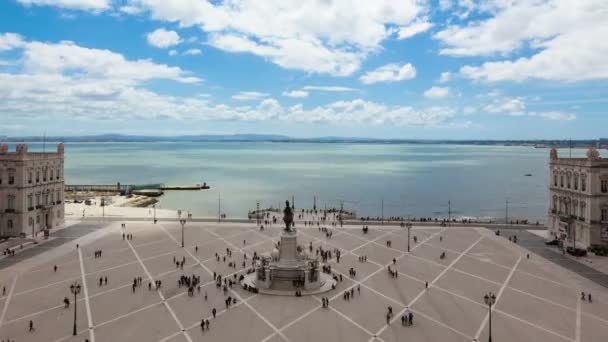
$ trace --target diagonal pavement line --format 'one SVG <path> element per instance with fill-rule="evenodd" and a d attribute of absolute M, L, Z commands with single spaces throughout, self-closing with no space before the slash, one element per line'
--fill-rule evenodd
<path fill-rule="evenodd" d="M 472 244 L 457 257 L 428 284 L 431 286 L 436 282 L 454 265 L 467 253 L 477 245 L 485 236 L 481 236 Z M 427 289 L 423 289 L 406 307 L 406 309 L 404 309 L 393 318 L 389 323 L 391 323 L 395 320 L 399 318 L 405 311 L 408 308 L 414 305 L 417 301 L 425 293 Z M 385 325 L 374 335 L 380 335 L 389 325 Z M 437 234 L 442 232 L 446 229 L 432 235 L 431 237 L 433 237 Z"/>
<path fill-rule="evenodd" d="M 514 319 L 518 320 L 518 321 L 530 326 L 544 331 L 561 338 L 565 339 L 569 341 L 575 341 L 570 338 L 566 337 L 546 328 L 543 327 L 514 316 L 499 309 L 494 309 L 493 312 L 497 312 Z M 485 308 L 486 306 L 469 298 L 456 293 L 441 287 L 437 285 L 433 285 L 433 287 L 441 291 L 462 299 L 471 303 Z"/>
<path fill-rule="evenodd" d="M 289 323 L 284 326 L 278 330 L 282 331 L 311 314 L 319 308 L 313 308 L 300 316 L 296 318 Z M 358 282 L 357 281 L 352 285 L 354 286 L 361 283 L 377 273 L 383 270 L 384 267 L 379 268 L 379 269 Z M 428 240 L 432 238 L 442 231 L 438 231 L 430 236 L 426 239 L 422 241 L 416 246 L 414 248 L 423 244 Z M 330 301 L 338 297 L 341 294 L 339 293 L 328 299 Z M 324 242 L 320 239 L 313 236 L 310 236 L 318 242 Z M 273 336 L 272 334 L 265 339 L 262 341 L 265 342 Z M 353 250 L 362 247 L 360 246 L 356 246 Z M 405 254 L 403 254 L 397 258 L 402 258 Z M 320 300 L 316 296 L 312 296 L 318 300 Z M 380 236 L 377 238 L 381 238 L 384 234 Z M 352 251 L 348 251 L 348 252 L 352 254 Z"/>
<path fill-rule="evenodd" d="M 290 340 L 273 324 L 264 316 L 259 313 L 255 308 L 245 301 L 243 299 L 236 291 L 230 290 L 233 294 L 238 300 L 244 302 L 244 304 L 262 320 L 269 326 L 286 341 L 289 342 Z M 232 246 L 235 249 L 241 251 L 242 254 L 244 251 L 230 242 L 226 240 L 214 232 L 209 232 L 221 240 L 228 245 Z M 211 275 L 211 271 L 207 269 L 210 273 Z"/>
<path fill-rule="evenodd" d="M 514 273 L 516 269 L 522 260 L 521 255 L 515 264 L 510 271 L 510 272 L 499 290 L 496 296 L 496 302 L 491 306 L 490 311 L 493 311 L 501 298 L 503 293 Z M 475 335 L 475 338 L 478 339 L 483 329 L 488 322 L 490 312 L 488 312 L 485 316 L 480 325 Z"/>
<path fill-rule="evenodd" d="M 577 298 L 576 318 L 575 338 L 575 342 L 580 342 L 581 340 L 581 299 L 582 298 L 577 295 L 578 300 Z"/>
<path fill-rule="evenodd" d="M 89 331 L 90 338 L 92 342 L 95 342 L 95 336 L 93 323 L 90 305 L 88 289 L 84 268 L 84 263 L 82 253 L 82 249 L 78 247 L 78 254 L 80 263 L 80 267 L 82 280 L 81 280 L 84 290 L 84 294 L 85 304 L 87 315 Z"/>
<path fill-rule="evenodd" d="M 163 303 L 170 313 L 180 329 L 183 331 L 184 336 L 188 342 L 193 342 L 191 338 L 188 333 L 184 331 L 184 327 L 183 325 L 171 307 L 168 302 L 166 302 L 165 298 L 160 288 L 158 287 L 157 292 L 162 300 Z M 150 282 L 154 282 L 154 279 L 143 262 L 139 256 L 137 252 L 129 240 L 125 240 L 140 263 Z"/>
<path fill-rule="evenodd" d="M 472 337 L 450 326 L 431 317 L 416 310 L 410 309 L 410 311 L 414 312 L 432 321 L 453 331 L 466 338 L 470 339 Z M 366 284 L 360 284 L 365 288 L 373 292 L 398 305 L 403 306 L 407 306 L 407 303 L 403 303 L 393 298 L 382 293 Z M 413 279 L 423 283 L 425 282 L 415 278 Z"/>
<path fill-rule="evenodd" d="M 12 298 L 18 275 L 16 275 L 12 282 L 7 299 L 6 300 L 1 314 L 0 315 L 0 327 L 3 325 L 4 319 L 9 305 Z"/>
<path fill-rule="evenodd" d="M 560 334 L 552 330 L 545 328 L 541 326 L 525 320 L 513 315 L 498 309 L 494 310 L 494 311 L 516 320 L 527 325 L 531 326 L 553 335 L 561 338 L 567 341 L 575 342 L 574 341 L 573 339 Z"/>

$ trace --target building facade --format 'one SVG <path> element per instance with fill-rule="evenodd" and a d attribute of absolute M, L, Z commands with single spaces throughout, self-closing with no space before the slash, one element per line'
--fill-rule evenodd
<path fill-rule="evenodd" d="M 29 235 L 34 237 L 64 225 L 64 144 L 58 144 L 56 152 L 43 153 L 39 152 L 28 152 L 27 144 L 17 144 L 15 152 L 9 152 L 7 144 L 0 144 L 0 236 L 4 237 Z"/>
<path fill-rule="evenodd" d="M 552 149 L 550 153 L 549 210 L 547 224 L 551 236 L 564 242 L 564 246 L 572 246 L 578 248 L 586 248 L 592 245 L 608 245 L 608 158 L 601 158 L 598 151 L 592 148 L 588 150 L 586 158 L 559 158 L 557 150 Z"/>

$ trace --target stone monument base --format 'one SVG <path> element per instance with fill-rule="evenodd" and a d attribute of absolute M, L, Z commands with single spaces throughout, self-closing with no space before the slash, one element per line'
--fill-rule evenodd
<path fill-rule="evenodd" d="M 330 274 L 322 273 L 319 274 L 319 287 L 308 290 L 304 288 L 294 288 L 291 281 L 273 281 L 272 285 L 268 288 L 261 286 L 257 286 L 256 281 L 256 273 L 252 273 L 244 276 L 244 278 L 240 283 L 242 287 L 246 287 L 250 289 L 256 289 L 258 293 L 270 295 L 295 296 L 295 290 L 299 290 L 302 296 L 309 295 L 320 294 L 331 290 L 337 283 Z"/>

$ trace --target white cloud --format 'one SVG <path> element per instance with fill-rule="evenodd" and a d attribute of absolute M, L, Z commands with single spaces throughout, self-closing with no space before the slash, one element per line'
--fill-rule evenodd
<path fill-rule="evenodd" d="M 355 91 L 358 89 L 348 87 L 338 86 L 317 86 L 307 85 L 302 88 L 303 90 L 312 91 L 333 92 L 350 92 Z"/>
<path fill-rule="evenodd" d="M 467 115 L 471 115 L 476 113 L 477 112 L 477 108 L 472 106 L 466 106 L 464 107 L 463 108 L 463 114 Z"/>
<path fill-rule="evenodd" d="M 70 42 L 64 41 L 56 44 L 37 42 L 27 42 L 22 56 L 24 69 L 29 73 L 40 74 L 72 74 L 82 78 L 102 78 L 120 80 L 131 82 L 153 79 L 166 79 L 186 83 L 195 83 L 201 80 L 192 76 L 178 67 L 172 67 L 167 65 L 154 63 L 149 60 L 127 60 L 120 54 L 105 50 L 82 47 Z"/>
<path fill-rule="evenodd" d="M 544 119 L 558 121 L 571 121 L 576 119 L 576 115 L 572 113 L 561 112 L 557 111 L 552 111 L 548 112 L 529 112 L 528 115 L 531 116 L 535 116 L 540 117 Z"/>
<path fill-rule="evenodd" d="M 67 9 L 86 10 L 96 12 L 105 10 L 109 9 L 111 4 L 111 0 L 16 0 L 20 3 L 27 6 L 33 5 L 44 6 L 53 6 Z"/>
<path fill-rule="evenodd" d="M 127 5 L 125 6 L 121 6 L 119 9 L 119 11 L 130 15 L 138 15 L 142 13 L 143 11 L 140 7 Z"/>
<path fill-rule="evenodd" d="M 411 24 L 400 28 L 397 34 L 399 40 L 401 40 L 410 38 L 418 34 L 425 32 L 434 26 L 433 24 L 425 20 L 423 21 L 418 21 Z"/>
<path fill-rule="evenodd" d="M 182 40 L 177 32 L 171 30 L 167 30 L 160 28 L 152 32 L 148 33 L 146 37 L 149 44 L 155 47 L 160 48 L 166 48 L 177 45 L 182 42 Z"/>
<path fill-rule="evenodd" d="M 403 65 L 393 64 L 388 64 L 366 73 L 360 77 L 360 81 L 365 84 L 371 84 L 381 82 L 392 82 L 415 78 L 416 74 L 416 69 L 409 63 Z"/>
<path fill-rule="evenodd" d="M 187 50 L 182 54 L 187 55 L 199 55 L 203 52 L 199 49 L 195 48 L 192 48 Z"/>
<path fill-rule="evenodd" d="M 440 10 L 445 11 L 451 8 L 453 4 L 452 1 L 453 0 L 439 0 L 439 6 Z"/>
<path fill-rule="evenodd" d="M 3 33 L 5 34 L 0 34 L 0 51 L 6 50 L 10 50 L 16 48 L 21 47 L 25 44 L 24 43 L 22 36 L 18 34 L 12 33 Z"/>
<path fill-rule="evenodd" d="M 168 52 L 169 56 L 173 56 L 177 55 L 177 51 L 173 49 Z"/>
<path fill-rule="evenodd" d="M 305 98 L 309 96 L 309 92 L 304 90 L 293 90 L 291 91 L 286 91 L 282 93 L 283 96 L 297 98 Z"/>
<path fill-rule="evenodd" d="M 203 1 L 187 0 L 177 1 L 155 0 L 129 0 L 128 5 L 139 7 L 148 12 L 153 19 L 179 23 L 182 27 L 198 26 L 210 37 L 208 43 L 217 48 L 231 52 L 251 53 L 264 58 L 284 68 L 343 76 L 350 75 L 357 71 L 362 61 L 370 54 L 380 50 L 382 42 L 395 33 L 414 22 L 426 12 L 426 3 L 418 0 L 404 0 L 400 1 L 388 0 L 364 1 L 332 1 L 234 0 Z"/>
<path fill-rule="evenodd" d="M 452 78 L 452 74 L 449 72 L 442 72 L 440 76 L 439 83 L 445 83 L 449 82 Z"/>
<path fill-rule="evenodd" d="M 514 1 L 492 0 L 469 6 L 469 10 L 481 12 L 487 19 L 469 22 L 462 26 L 452 25 L 434 35 L 445 46 L 440 50 L 441 54 L 455 56 L 482 56 L 497 55 L 508 56 L 523 51 L 527 48 L 533 51 L 532 55 L 509 60 L 487 62 L 479 66 L 465 66 L 460 70 L 463 75 L 470 78 L 491 81 L 502 81 L 506 80 L 521 81 L 532 78 L 549 80 L 570 81 L 608 79 L 608 64 L 605 57 L 608 53 L 608 26 L 606 20 L 606 0 L 578 0 Z"/>
<path fill-rule="evenodd" d="M 269 96 L 268 95 L 267 93 L 256 92 L 254 91 L 242 91 L 237 94 L 232 96 L 232 99 L 242 101 L 249 101 L 258 100 Z"/>
<path fill-rule="evenodd" d="M 525 115 L 525 111 L 526 105 L 522 98 L 514 98 L 505 97 L 501 98 L 497 98 L 491 103 L 485 106 L 484 110 L 491 113 L 508 113 L 514 116 L 520 116 Z"/>
<path fill-rule="evenodd" d="M 297 69 L 309 72 L 326 73 L 338 76 L 348 76 L 358 69 L 363 56 L 347 49 L 329 48 L 319 40 L 311 38 L 268 38 L 260 43 L 246 37 L 232 34 L 214 34 L 209 39 L 209 44 L 215 47 L 226 51 L 238 53 L 251 53 L 268 59 L 280 66 L 287 69 Z"/>
<path fill-rule="evenodd" d="M 448 97 L 450 94 L 449 88 L 445 87 L 441 87 L 433 86 L 432 87 L 428 89 L 424 92 L 424 96 L 427 98 L 432 99 L 442 99 Z"/>

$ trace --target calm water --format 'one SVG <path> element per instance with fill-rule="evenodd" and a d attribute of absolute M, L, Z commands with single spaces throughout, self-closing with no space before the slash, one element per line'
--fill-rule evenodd
<path fill-rule="evenodd" d="M 161 183 L 176 185 L 189 185 L 206 182 L 212 186 L 212 190 L 168 192 L 161 200 L 161 207 L 190 210 L 197 215 L 217 215 L 219 195 L 223 214 L 244 217 L 249 209 L 253 209 L 258 199 L 263 207 L 278 206 L 285 200 L 295 196 L 296 207 L 312 207 L 313 195 L 317 195 L 317 206 L 339 207 L 341 199 L 347 208 L 355 210 L 361 215 L 380 216 L 384 199 L 384 215 L 447 216 L 449 199 L 455 216 L 505 217 L 505 198 L 510 200 L 509 211 L 511 217 L 524 217 L 534 220 L 543 220 L 547 209 L 548 150 L 525 147 L 437 145 L 315 144 L 311 143 L 71 143 L 66 146 L 65 176 L 67 184 L 113 184 L 119 181 L 124 184 Z M 30 144 L 30 150 L 40 150 L 40 145 Z M 574 151 L 573 155 L 583 155 L 582 151 Z M 534 176 L 525 177 L 528 172 Z"/>

